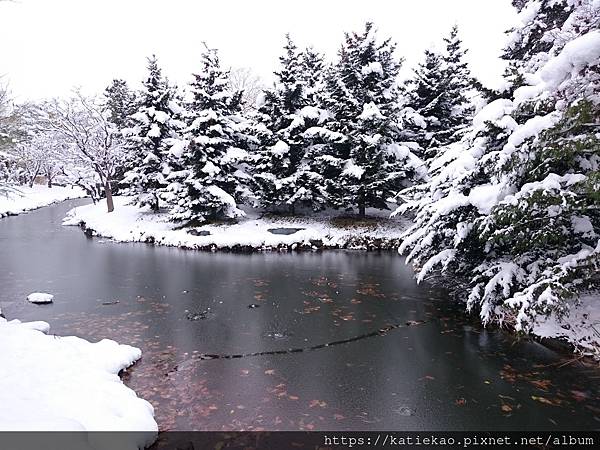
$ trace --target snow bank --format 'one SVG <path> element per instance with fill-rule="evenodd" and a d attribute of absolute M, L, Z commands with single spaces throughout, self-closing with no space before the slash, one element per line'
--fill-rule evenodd
<path fill-rule="evenodd" d="M 69 212 L 62 224 L 69 225 L 83 225 L 95 234 L 121 242 L 150 242 L 162 245 L 207 250 L 246 248 L 259 250 L 278 249 L 319 248 L 397 248 L 406 223 L 399 219 L 387 219 L 389 211 L 368 210 L 367 214 L 379 214 L 381 220 L 343 227 L 335 226 L 331 221 L 332 217 L 324 215 L 308 218 L 260 218 L 250 210 L 237 224 L 205 225 L 195 229 L 195 235 L 190 234 L 187 229 L 175 229 L 175 224 L 169 222 L 165 214 L 157 214 L 127 203 L 131 200 L 126 197 L 115 197 L 115 212 L 107 213 L 102 205 L 87 205 L 75 208 Z M 267 231 L 274 228 L 303 228 L 292 235 L 276 234 Z"/>
<path fill-rule="evenodd" d="M 579 304 L 575 305 L 570 309 L 568 317 L 562 319 L 558 317 L 553 313 L 547 317 L 540 317 L 532 330 L 532 334 L 544 338 L 554 338 L 567 341 L 585 353 L 596 354 L 600 348 L 600 308 L 597 307 L 600 300 L 597 296 L 586 295 L 580 298 Z"/>
<path fill-rule="evenodd" d="M 99 438 L 90 438 L 87 446 L 81 448 L 134 450 L 151 444 L 156 437 L 157 425 L 153 417 L 153 407 L 123 384 L 118 375 L 119 371 L 129 366 L 142 356 L 139 349 L 108 340 L 92 343 L 74 336 L 66 337 L 48 336 L 49 325 L 44 322 L 21 323 L 17 320 L 8 321 L 0 317 L 0 353 L 2 361 L 0 365 L 0 430 L 23 431 L 133 431 L 146 432 L 119 435 L 118 442 L 109 442 Z"/>
<path fill-rule="evenodd" d="M 36 185 L 31 188 L 22 186 L 14 186 L 6 196 L 0 194 L 0 218 L 10 215 L 15 215 L 69 199 L 85 197 L 87 195 L 84 190 L 78 187 L 67 187 L 55 186 L 51 188 L 39 185 Z"/>

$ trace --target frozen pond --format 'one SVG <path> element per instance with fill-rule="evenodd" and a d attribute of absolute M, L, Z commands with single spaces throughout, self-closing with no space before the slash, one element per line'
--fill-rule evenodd
<path fill-rule="evenodd" d="M 485 331 L 449 301 L 443 291 L 415 283 L 410 270 L 395 252 L 371 253 L 352 252 L 231 254 L 189 251 L 138 244 L 117 244 L 98 238 L 90 239 L 78 228 L 60 226 L 69 208 L 86 202 L 79 199 L 0 221 L 0 305 L 8 318 L 49 321 L 55 334 L 74 334 L 90 340 L 109 338 L 142 348 L 144 358 L 124 375 L 126 383 L 154 405 L 161 430 L 355 430 L 600 429 L 600 371 L 525 339 L 519 341 L 499 331 Z M 54 304 L 34 305 L 25 300 L 30 292 L 47 292 L 54 295 Z"/>

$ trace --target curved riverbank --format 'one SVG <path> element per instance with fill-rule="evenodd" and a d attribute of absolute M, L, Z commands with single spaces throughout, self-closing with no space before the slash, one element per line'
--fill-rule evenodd
<path fill-rule="evenodd" d="M 34 185 L 33 187 L 23 186 L 9 186 L 6 193 L 0 193 L 0 218 L 8 216 L 14 216 L 46 206 L 62 202 L 69 199 L 74 199 L 86 197 L 87 195 L 83 189 L 74 186 L 72 187 L 55 186 L 50 188 L 44 185 Z"/>
<path fill-rule="evenodd" d="M 225 251 L 236 252 L 341 249 L 382 250 L 397 249 L 401 242 L 401 235 L 408 225 L 405 220 L 388 218 L 389 211 L 371 211 L 372 215 L 362 220 L 340 216 L 315 215 L 309 218 L 295 217 L 260 216 L 256 211 L 248 210 L 247 216 L 235 223 L 206 225 L 189 229 L 177 229 L 175 224 L 169 221 L 166 214 L 157 213 L 129 204 L 131 198 L 115 197 L 115 212 L 107 213 L 103 204 L 79 206 L 70 211 L 63 223 L 82 227 L 89 236 L 98 236 L 108 238 L 118 242 L 142 242 L 165 246 L 207 251 Z"/>

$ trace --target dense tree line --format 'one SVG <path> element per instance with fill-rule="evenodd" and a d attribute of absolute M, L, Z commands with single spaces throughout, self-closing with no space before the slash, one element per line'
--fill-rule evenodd
<path fill-rule="evenodd" d="M 374 25 L 368 22 L 363 31 L 347 33 L 335 61 L 328 62 L 313 48 L 299 49 L 288 34 L 273 85 L 263 91 L 253 108 L 244 103 L 244 92 L 231 89 L 230 72 L 222 67 L 216 49 L 206 48 L 193 82 L 182 93 L 164 79 L 155 58 L 149 59 L 148 78 L 139 94 L 136 112 L 129 113 L 131 95 L 121 91 L 116 81 L 107 93 L 111 116 L 130 123 L 123 130 L 130 167 L 121 181 L 127 192 L 136 195 L 138 204 L 168 210 L 172 219 L 185 225 L 234 218 L 244 214 L 239 205 L 251 205 L 274 211 L 319 210 L 326 208 L 353 210 L 363 217 L 368 207 L 386 209 L 400 190 L 426 178 L 426 164 L 422 158 L 432 148 L 456 135 L 465 125 L 472 111 L 469 98 L 475 91 L 475 84 L 468 71 L 457 29 L 453 29 L 447 39 L 447 51 L 440 55 L 440 65 L 420 69 L 406 86 L 400 83 L 398 77 L 402 62 L 391 39 L 378 39 Z M 439 80 L 437 85 L 428 87 L 440 93 L 435 105 L 421 105 L 422 76 Z"/>

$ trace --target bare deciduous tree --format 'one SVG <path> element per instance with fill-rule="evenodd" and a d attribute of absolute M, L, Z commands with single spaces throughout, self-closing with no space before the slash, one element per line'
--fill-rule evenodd
<path fill-rule="evenodd" d="M 231 70 L 229 76 L 229 83 L 230 89 L 234 92 L 242 91 L 242 111 L 245 112 L 255 109 L 256 102 L 258 97 L 264 90 L 264 85 L 261 79 L 250 68 L 237 68 Z"/>
<path fill-rule="evenodd" d="M 108 212 L 112 212 L 114 208 L 111 183 L 122 157 L 122 147 L 118 130 L 108 120 L 108 114 L 102 103 L 98 99 L 85 97 L 78 91 L 71 98 L 64 100 L 55 100 L 44 103 L 41 108 L 42 112 L 38 124 L 39 131 L 54 133 L 65 141 L 65 150 L 73 152 L 72 159 L 78 159 L 90 167 L 97 176 L 106 197 Z"/>

